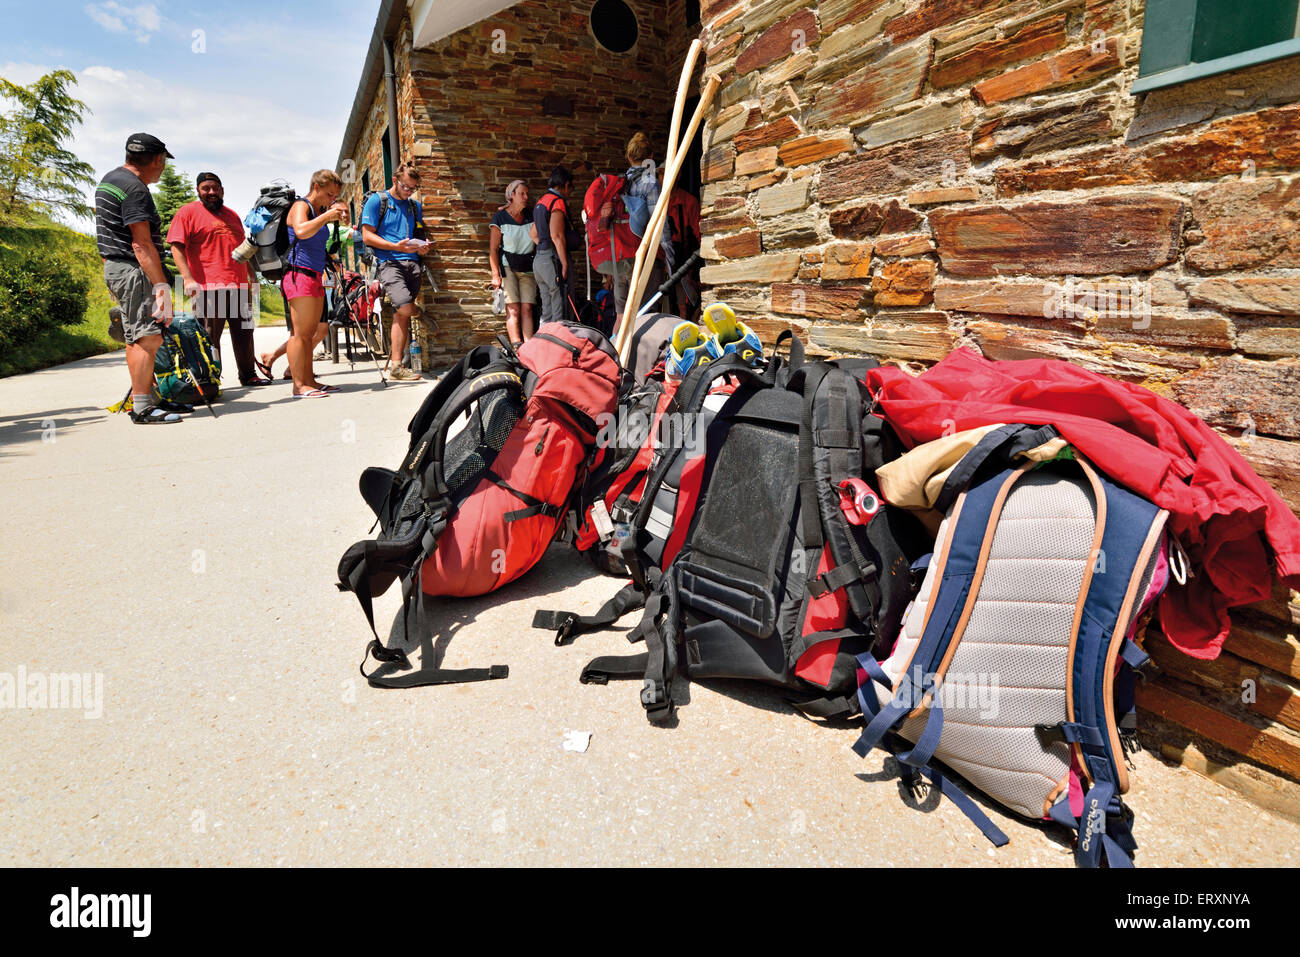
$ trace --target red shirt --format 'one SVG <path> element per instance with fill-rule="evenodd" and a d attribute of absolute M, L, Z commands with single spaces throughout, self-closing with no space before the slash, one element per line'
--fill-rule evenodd
<path fill-rule="evenodd" d="M 210 212 L 197 200 L 179 208 L 168 230 L 165 242 L 183 244 L 185 257 L 194 280 L 205 287 L 245 284 L 248 280 L 248 266 L 231 260 L 231 252 L 244 240 L 245 234 L 240 217 L 226 205 L 216 215 Z"/>

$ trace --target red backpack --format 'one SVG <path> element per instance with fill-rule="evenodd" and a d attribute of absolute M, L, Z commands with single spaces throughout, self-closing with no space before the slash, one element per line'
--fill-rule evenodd
<path fill-rule="evenodd" d="M 548 322 L 514 354 L 496 346 L 478 346 L 445 375 L 411 420 L 408 453 L 398 471 L 370 467 L 361 474 L 361 493 L 378 518 L 380 534 L 351 546 L 340 560 L 338 588 L 355 594 L 375 635 L 366 652 L 378 661 L 411 667 L 403 651 L 384 649 L 375 632 L 371 599 L 402 579 L 405 617 L 417 590 L 428 596 L 475 596 L 490 592 L 526 573 L 540 559 L 565 517 L 575 488 L 580 488 L 601 424 L 616 408 L 621 373 L 614 349 L 600 332 L 584 325 Z M 396 677 L 366 676 L 375 687 L 404 687 L 505 677 L 508 669 L 498 667 L 452 672 L 429 669 Z"/>
<path fill-rule="evenodd" d="M 630 228 L 628 215 L 621 197 L 625 184 L 625 176 L 610 174 L 601 174 L 593 180 L 584 197 L 583 209 L 588 241 L 589 256 L 593 266 L 597 267 L 615 258 L 622 260 L 635 257 L 642 240 Z M 602 227 L 601 210 L 606 202 L 610 202 L 613 208 L 609 222 Z"/>

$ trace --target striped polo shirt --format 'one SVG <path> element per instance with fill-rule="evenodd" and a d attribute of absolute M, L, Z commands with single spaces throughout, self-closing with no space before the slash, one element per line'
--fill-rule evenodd
<path fill-rule="evenodd" d="M 130 224 L 149 221 L 151 238 L 161 259 L 164 254 L 159 217 L 150 190 L 137 176 L 125 167 L 120 167 L 107 174 L 97 187 L 95 210 L 97 249 L 101 258 L 135 261 Z"/>

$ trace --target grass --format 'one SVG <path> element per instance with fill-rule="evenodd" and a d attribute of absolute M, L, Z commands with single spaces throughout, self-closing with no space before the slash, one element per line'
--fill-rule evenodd
<path fill-rule="evenodd" d="M 108 336 L 108 313 L 112 303 L 102 277 L 102 265 L 96 251 L 94 238 L 77 232 L 67 227 L 46 220 L 27 225 L 0 226 L 0 256 L 22 257 L 38 250 L 58 249 L 67 252 L 77 264 L 77 271 L 87 279 L 89 290 L 87 308 L 81 324 L 67 326 L 54 326 L 37 341 L 7 350 L 0 358 L 0 377 L 33 371 L 76 359 L 124 348 Z"/>
<path fill-rule="evenodd" d="M 69 254 L 88 283 L 87 309 L 81 323 L 69 326 L 54 325 L 37 341 L 7 350 L 0 357 L 0 377 L 30 372 L 82 358 L 123 349 L 123 345 L 108 336 L 108 315 L 113 303 L 103 279 L 102 263 L 97 253 L 94 238 L 49 220 L 39 220 L 29 224 L 0 225 L 0 256 L 21 258 L 38 250 L 58 249 Z M 260 305 L 259 326 L 284 325 L 284 305 L 277 286 L 264 283 L 260 287 Z"/>
<path fill-rule="evenodd" d="M 260 286 L 260 312 L 258 320 L 259 327 L 285 324 L 284 307 L 284 301 L 278 288 L 274 285 L 263 282 Z"/>

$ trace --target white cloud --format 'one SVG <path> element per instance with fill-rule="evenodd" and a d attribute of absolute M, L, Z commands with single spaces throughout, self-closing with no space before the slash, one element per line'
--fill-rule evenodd
<path fill-rule="evenodd" d="M 137 40 L 142 43 L 147 43 L 152 35 L 161 28 L 161 15 L 153 3 L 144 3 L 133 6 L 127 6 L 112 0 L 105 0 L 105 2 L 88 4 L 84 9 L 88 16 L 106 30 L 115 33 L 123 33 L 133 31 Z"/>
<path fill-rule="evenodd" d="M 85 12 L 99 25 L 110 32 L 121 33 L 126 32 L 126 26 L 121 18 L 108 13 L 106 9 L 89 3 L 85 8 Z M 104 7 L 109 6 L 105 3 Z"/>
<path fill-rule="evenodd" d="M 190 177 L 209 170 L 221 175 L 227 204 L 242 217 L 255 201 L 262 184 L 283 177 L 303 191 L 313 170 L 333 166 L 350 101 L 334 104 L 332 110 L 304 109 L 296 98 L 265 98 L 254 83 L 245 93 L 237 85 L 221 89 L 98 64 L 75 70 L 79 81 L 72 93 L 91 108 L 70 145 L 74 153 L 94 167 L 96 180 L 122 163 L 125 140 L 131 133 L 145 131 L 160 137 L 175 156 L 174 165 Z M 0 64 L 0 75 L 20 84 L 28 84 L 56 67 L 11 63 Z M 85 231 L 94 226 L 86 222 L 73 224 Z"/>

